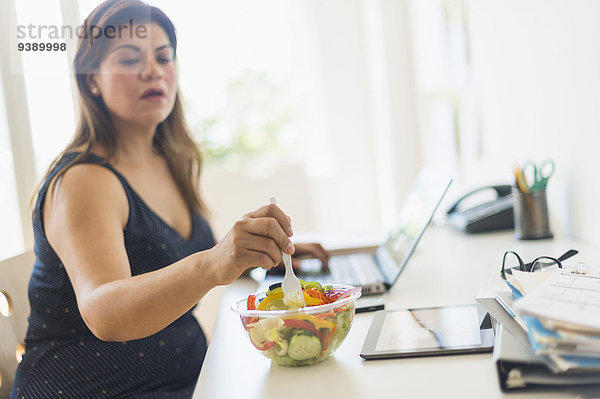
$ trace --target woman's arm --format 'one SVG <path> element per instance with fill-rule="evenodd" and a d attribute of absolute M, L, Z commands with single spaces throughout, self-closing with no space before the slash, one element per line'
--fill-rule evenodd
<path fill-rule="evenodd" d="M 53 195 L 48 194 L 44 211 L 44 223 L 48 240 L 63 262 L 75 291 L 80 312 L 86 324 L 98 338 L 108 341 L 124 341 L 146 337 L 161 330 L 189 310 L 213 287 L 233 282 L 247 268 L 255 266 L 272 267 L 281 261 L 281 249 L 291 254 L 294 250 L 289 239 L 292 230 L 287 217 L 277 206 L 265 206 L 239 220 L 221 242 L 211 249 L 193 254 L 160 270 L 132 277 L 124 244 L 123 229 L 128 219 L 128 202 L 122 186 L 114 174 L 98 165 L 84 164 L 71 167 L 63 176 Z"/>

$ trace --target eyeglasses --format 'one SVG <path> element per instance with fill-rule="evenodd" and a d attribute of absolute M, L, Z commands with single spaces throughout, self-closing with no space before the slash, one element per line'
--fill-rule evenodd
<path fill-rule="evenodd" d="M 557 267 L 562 269 L 562 264 L 561 262 L 577 254 L 579 252 L 572 249 L 557 258 L 546 256 L 541 256 L 536 258 L 531 262 L 525 263 L 517 253 L 513 251 L 508 251 L 504 253 L 501 272 L 502 278 L 506 280 L 506 274 L 512 274 L 512 269 L 515 269 L 526 272 L 530 272 L 545 271 L 557 268 Z M 517 262 L 519 265 L 514 266 Z"/>

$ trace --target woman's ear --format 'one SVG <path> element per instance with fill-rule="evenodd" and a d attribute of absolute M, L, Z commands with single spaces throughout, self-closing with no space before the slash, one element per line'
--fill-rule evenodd
<path fill-rule="evenodd" d="M 96 77 L 95 74 L 88 74 L 86 78 L 87 85 L 90 91 L 91 95 L 95 97 L 100 97 L 101 93 L 100 89 L 96 81 Z"/>

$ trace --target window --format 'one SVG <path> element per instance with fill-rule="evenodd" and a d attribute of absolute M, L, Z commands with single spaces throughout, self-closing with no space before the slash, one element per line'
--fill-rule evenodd
<path fill-rule="evenodd" d="M 59 152 L 72 134 L 74 126 L 74 114 L 67 55 L 67 51 L 41 51 L 41 44 L 61 42 L 50 36 L 52 26 L 59 28 L 62 24 L 60 0 L 44 1 L 39 0 L 23 1 L 10 1 L 2 2 L 1 23 L 4 28 L 1 32 L 2 52 L 3 87 L 0 94 L 0 184 L 3 189 L 0 195 L 0 218 L 3 228 L 0 234 L 0 258 L 15 255 L 32 247 L 33 243 L 29 203 L 34 188 L 51 161 Z M 18 51 L 17 43 L 29 43 L 31 51 Z M 5 99 L 10 99 L 10 103 L 4 103 Z"/>
<path fill-rule="evenodd" d="M 31 127 L 31 133 L 35 157 L 36 177 L 41 179 L 52 161 L 64 148 L 74 132 L 75 120 L 71 81 L 67 51 L 34 51 L 26 52 L 21 52 Z M 35 27 L 26 31 L 27 39 L 22 40 L 40 43 L 58 41 L 48 37 L 51 33 L 50 29 L 35 29 L 45 26 L 62 27 L 61 5 L 59 0 L 46 0 L 42 1 L 16 1 L 17 24 L 27 27 L 31 24 Z M 59 41 L 65 42 L 69 38 Z"/>
<path fill-rule="evenodd" d="M 13 169 L 13 161 L 4 100 L 4 91 L 2 85 L 2 79 L 0 79 L 0 188 L 0 219 L 2 222 L 2 228 L 0 228 L 0 259 L 2 259 L 16 255 L 24 251 L 24 245 L 20 219 L 18 210 L 19 208 L 17 191 Z"/>
<path fill-rule="evenodd" d="M 302 57 L 297 41 L 292 3 L 287 1 L 263 0 L 250 3 L 238 0 L 230 0 L 217 2 L 202 1 L 195 4 L 195 11 L 191 14 L 187 3 L 161 0 L 151 2 L 166 12 L 174 22 L 178 31 L 181 91 L 186 104 L 186 113 L 191 128 L 198 139 L 204 143 L 209 157 L 218 158 L 235 157 L 247 161 L 260 157 L 277 158 L 277 154 L 290 154 L 286 149 L 299 144 L 299 128 L 306 116 L 299 106 L 307 89 L 298 85 L 299 66 L 303 66 L 296 57 Z"/>

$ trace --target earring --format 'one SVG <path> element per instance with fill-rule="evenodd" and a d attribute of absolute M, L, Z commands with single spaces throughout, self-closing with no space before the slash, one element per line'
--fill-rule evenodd
<path fill-rule="evenodd" d="M 90 89 L 92 93 L 92 94 L 97 95 L 98 93 L 98 88 L 94 86 L 95 87 L 91 87 L 91 89 Z"/>

